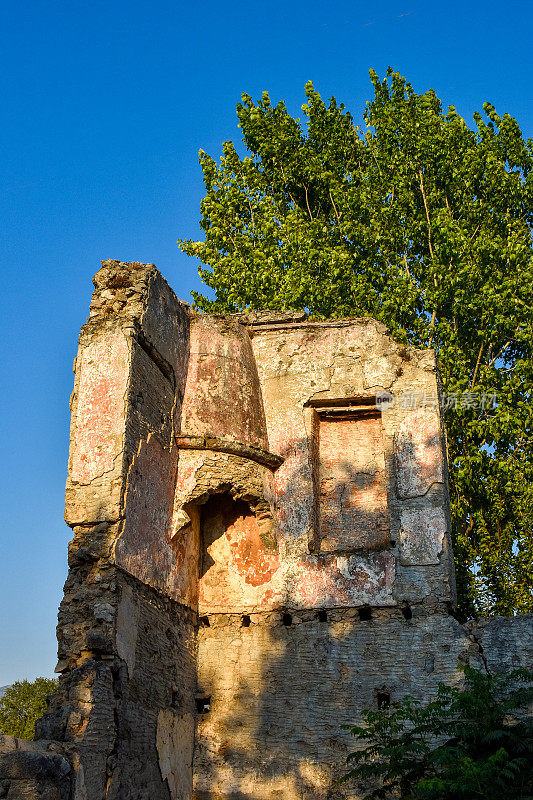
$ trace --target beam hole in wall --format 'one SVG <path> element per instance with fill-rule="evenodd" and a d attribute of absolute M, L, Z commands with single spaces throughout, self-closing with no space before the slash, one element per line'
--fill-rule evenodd
<path fill-rule="evenodd" d="M 199 627 L 202 628 L 206 628 L 210 627 L 210 622 L 208 616 L 203 616 L 199 617 Z"/>
<path fill-rule="evenodd" d="M 184 697 L 182 691 L 178 690 L 173 690 L 171 694 L 171 708 L 178 709 L 182 706 Z"/>
<path fill-rule="evenodd" d="M 320 622 L 326 622 L 328 621 L 328 617 L 327 612 L 325 609 L 319 609 L 316 615 L 316 619 Z"/>
<path fill-rule="evenodd" d="M 405 619 L 407 620 L 411 620 L 413 616 L 412 610 L 410 606 L 409 605 L 405 605 L 402 609 L 402 613 Z"/>
<path fill-rule="evenodd" d="M 293 621 L 292 615 L 290 613 L 286 612 L 282 614 L 282 624 L 287 627 L 291 626 Z"/>
<path fill-rule="evenodd" d="M 362 621 L 368 621 L 372 619 L 372 609 L 369 607 L 363 607 L 358 609 L 359 620 Z"/>
<path fill-rule="evenodd" d="M 251 622 L 251 618 L 250 615 L 246 614 L 242 615 L 241 623 L 241 627 L 250 627 Z"/>
<path fill-rule="evenodd" d="M 383 690 L 378 690 L 376 694 L 377 702 L 378 709 L 384 709 L 389 708 L 391 700 L 390 696 L 390 692 Z"/>
<path fill-rule="evenodd" d="M 196 710 L 198 714 L 206 714 L 210 712 L 211 706 L 211 696 L 203 696 L 195 698 Z"/>

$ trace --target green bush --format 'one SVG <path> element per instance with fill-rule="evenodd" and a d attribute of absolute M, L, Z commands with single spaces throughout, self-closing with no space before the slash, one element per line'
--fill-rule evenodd
<path fill-rule="evenodd" d="M 9 735 L 28 740 L 33 740 L 36 721 L 46 712 L 46 697 L 54 692 L 58 684 L 57 680 L 39 677 L 32 682 L 25 680 L 16 682 L 8 688 L 0 699 L 0 733 Z"/>
<path fill-rule="evenodd" d="M 367 792 L 364 799 L 397 797 L 412 800 L 491 800 L 533 799 L 533 719 L 527 716 L 527 704 L 533 700 L 533 673 L 521 670 L 492 677 L 466 667 L 464 688 L 451 687 L 441 684 L 435 701 L 425 705 L 408 696 L 386 709 L 363 712 L 363 725 L 345 726 L 364 747 L 348 756 L 352 768 L 341 780 L 356 779 L 367 785 L 379 786 Z"/>

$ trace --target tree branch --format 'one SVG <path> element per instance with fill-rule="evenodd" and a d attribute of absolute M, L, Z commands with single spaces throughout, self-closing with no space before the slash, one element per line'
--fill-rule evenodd
<path fill-rule="evenodd" d="M 286 190 L 289 195 L 296 209 L 298 206 L 295 200 L 288 188 L 288 183 L 283 166 L 283 165 L 280 161 L 280 168 L 282 173 L 283 179 L 286 185 Z"/>
<path fill-rule="evenodd" d="M 420 189 L 422 194 L 425 210 L 428 227 L 428 242 L 430 253 L 432 260 L 434 257 L 431 235 L 431 231 L 432 231 L 429 213 L 423 181 L 423 176 L 421 168 L 419 171 L 420 183 Z"/>
<path fill-rule="evenodd" d="M 331 189 L 329 189 L 329 196 L 333 206 L 341 234 L 346 240 L 342 226 L 339 213 L 338 211 L 331 192 Z"/>
<path fill-rule="evenodd" d="M 428 347 L 431 347 L 433 340 L 435 332 L 436 309 L 434 307 L 432 314 L 430 323 L 431 335 L 429 340 Z"/>
<path fill-rule="evenodd" d="M 471 383 L 470 388 L 472 390 L 474 386 L 481 360 L 481 357 L 484 349 L 485 343 L 483 342 L 480 347 L 477 360 L 475 367 L 474 372 Z"/>
<path fill-rule="evenodd" d="M 423 199 L 426 216 L 428 227 L 428 241 L 429 249 L 432 261 L 434 261 L 434 255 L 431 235 L 432 231 L 428 206 L 423 181 L 423 174 L 421 168 L 419 171 L 420 184 L 420 188 Z M 429 347 L 432 344 L 434 336 L 434 327 L 436 315 L 436 308 L 434 308 L 432 314 L 430 326 L 433 329 L 431 335 L 429 342 Z M 435 288 L 438 288 L 438 282 L 435 275 L 433 277 Z"/>
<path fill-rule="evenodd" d="M 247 198 L 250 210 L 252 227 L 252 233 L 255 238 L 255 224 L 253 210 L 249 195 L 249 188 L 247 184 L 246 179 L 243 173 L 241 167 L 239 170 L 242 178 L 245 189 L 245 193 Z"/>
<path fill-rule="evenodd" d="M 511 341 L 508 341 L 500 350 L 494 358 L 493 357 L 487 366 L 490 368 L 495 362 L 511 344 Z"/>
<path fill-rule="evenodd" d="M 306 185 L 304 183 L 305 194 L 307 209 L 311 220 L 313 220 L 313 217 L 310 208 L 308 198 L 308 190 Z"/>

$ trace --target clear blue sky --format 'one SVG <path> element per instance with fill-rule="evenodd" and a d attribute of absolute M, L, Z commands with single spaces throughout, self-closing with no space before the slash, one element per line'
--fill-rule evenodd
<path fill-rule="evenodd" d="M 265 88 L 274 100 L 284 99 L 295 114 L 304 100 L 303 84 L 311 78 L 324 96 L 336 95 L 359 118 L 370 94 L 369 67 L 383 75 L 389 64 L 403 73 L 420 92 L 432 86 L 444 103 L 453 103 L 468 121 L 486 99 L 517 117 L 526 136 L 533 135 L 532 49 L 533 6 L 531 2 L 388 0 L 374 4 L 357 0 L 245 2 L 110 0 L 84 3 L 60 0 L 3 2 L 0 55 L 3 122 L 0 127 L 1 150 L 2 390 L 0 395 L 2 515 L 0 521 L 0 686 L 18 679 L 52 675 L 56 659 L 55 623 L 66 567 L 66 550 L 70 532 L 62 520 L 69 423 L 68 403 L 78 331 L 87 314 L 94 273 L 104 257 L 155 262 L 183 300 L 199 285 L 195 263 L 177 251 L 177 236 L 199 238 L 199 206 L 203 188 L 197 157 L 199 148 L 218 156 L 223 139 L 239 138 L 234 108 L 243 90 L 257 98 Z"/>

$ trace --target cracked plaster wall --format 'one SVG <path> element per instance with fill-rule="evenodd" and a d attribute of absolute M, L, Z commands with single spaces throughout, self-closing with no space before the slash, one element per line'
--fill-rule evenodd
<path fill-rule="evenodd" d="M 458 664 L 531 666 L 531 616 L 462 627 L 449 615 L 455 594 L 442 424 L 435 403 L 438 379 L 433 352 L 406 349 L 393 341 L 382 324 L 366 318 L 313 324 L 300 312 L 263 312 L 225 317 L 201 317 L 180 303 L 154 266 L 107 260 L 97 274 L 89 319 L 81 331 L 76 361 L 65 516 L 75 535 L 69 547 L 70 570 L 58 619 L 59 687 L 38 727 L 34 751 L 47 779 L 32 778 L 30 800 L 42 790 L 55 800 L 149 800 L 314 800 L 358 798 L 356 789 L 333 784 L 344 768 L 348 741 L 340 726 L 376 703 L 377 691 L 430 699 L 440 681 L 459 682 Z M 0 787 L 9 800 L 20 797 L 21 779 L 16 742 L 0 741 Z M 406 401 L 415 392 L 428 399 L 414 408 Z M 394 402 L 376 403 L 385 392 Z"/>
<path fill-rule="evenodd" d="M 393 342 L 383 326 L 371 320 L 352 320 L 335 323 L 273 322 L 263 315 L 259 321 L 210 318 L 192 322 L 191 345 L 211 367 L 200 374 L 196 365 L 187 377 L 180 441 L 195 436 L 208 443 L 210 437 L 261 448 L 281 460 L 276 468 L 208 448 L 180 451 L 171 537 L 184 562 L 178 581 L 186 599 L 193 553 L 198 547 L 191 518 L 213 493 L 229 492 L 234 498 L 247 499 L 262 525 L 262 563 L 267 559 L 275 569 L 262 570 L 263 581 L 254 572 L 256 552 L 243 559 L 243 548 L 232 547 L 229 532 L 217 546 L 219 556 L 218 575 L 223 570 L 227 579 L 211 587 L 209 602 L 202 611 L 270 610 L 281 607 L 296 608 L 434 601 L 454 604 L 455 592 L 441 421 L 434 404 L 414 410 L 402 409 L 402 397 L 415 391 L 435 398 L 438 393 L 434 353 L 408 350 Z M 357 499 L 360 536 L 348 535 L 345 541 L 326 541 L 320 530 L 320 504 L 316 486 L 317 460 L 323 459 L 314 429 L 322 413 L 332 413 L 338 405 L 373 410 L 382 452 L 374 454 L 379 462 L 379 510 L 371 493 Z M 351 448 L 341 434 L 338 454 L 330 447 L 335 476 L 332 495 L 359 481 L 367 468 L 356 459 L 357 437 L 364 458 L 367 421 L 355 433 Z M 376 409 L 376 394 L 391 392 L 395 402 Z M 382 531 L 376 544 L 367 537 L 370 528 Z M 236 362 L 243 378 L 236 388 Z M 239 413 L 246 408 L 247 428 Z M 231 554 L 240 551 L 240 562 Z"/>
<path fill-rule="evenodd" d="M 357 798 L 357 791 L 333 784 L 343 771 L 349 740 L 340 725 L 356 720 L 362 708 L 374 706 L 379 688 L 398 696 L 408 691 L 426 699 L 433 695 L 440 680 L 460 681 L 457 664 L 479 660 L 478 648 L 447 612 L 455 597 L 449 530 L 450 526 L 441 422 L 434 406 L 404 410 L 401 398 L 414 392 L 438 395 L 434 353 L 406 350 L 392 341 L 383 326 L 369 319 L 313 324 L 302 319 L 282 321 L 264 316 L 247 322 L 261 389 L 269 450 L 284 459 L 278 469 L 263 471 L 263 486 L 272 514 L 271 530 L 277 546 L 259 548 L 248 514 L 241 508 L 230 518 L 226 500 L 219 503 L 220 516 L 206 515 L 208 565 L 200 579 L 200 612 L 205 620 L 199 631 L 198 670 L 199 691 L 210 698 L 209 712 L 199 716 L 195 753 L 195 797 L 201 800 L 220 798 Z M 194 497 L 195 477 L 211 459 L 213 490 L 231 472 L 210 454 L 196 453 L 178 472 L 179 498 Z M 324 480 L 330 497 L 351 495 L 353 513 L 341 536 L 322 526 Z M 376 408 L 376 394 L 391 392 L 396 402 Z M 365 605 L 373 608 L 371 621 L 360 621 L 359 610 Z M 338 425 L 337 419 L 349 429 L 321 431 L 321 426 Z M 406 620 L 401 609 L 411 605 L 412 620 Z M 202 478 L 201 499 L 209 492 Z M 209 502 L 216 508 L 216 494 Z"/>

